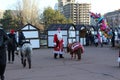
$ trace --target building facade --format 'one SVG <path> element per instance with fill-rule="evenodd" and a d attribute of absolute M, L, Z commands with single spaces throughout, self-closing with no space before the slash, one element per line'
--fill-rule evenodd
<path fill-rule="evenodd" d="M 75 0 L 58 0 L 58 9 L 62 14 L 63 12 L 63 6 L 69 3 L 75 3 Z"/>
<path fill-rule="evenodd" d="M 5 10 L 0 10 L 0 19 L 2 19 L 4 14 Z"/>
<path fill-rule="evenodd" d="M 116 10 L 112 12 L 106 13 L 104 16 L 106 19 L 109 27 L 115 27 L 113 28 L 118 27 L 120 27 L 120 9 L 118 10 Z"/>
<path fill-rule="evenodd" d="M 68 18 L 72 19 L 73 23 L 76 24 L 81 24 L 90 25 L 90 17 L 89 13 L 91 9 L 91 4 L 83 3 L 82 4 L 78 3 L 69 3 L 63 6 L 63 13 L 66 18 Z"/>

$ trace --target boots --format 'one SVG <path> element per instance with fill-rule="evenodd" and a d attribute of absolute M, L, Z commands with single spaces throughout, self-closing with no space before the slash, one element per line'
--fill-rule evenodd
<path fill-rule="evenodd" d="M 55 53 L 54 55 L 54 59 L 57 59 L 57 55 L 59 55 Z"/>
<path fill-rule="evenodd" d="M 59 58 L 64 58 L 63 55 L 64 54 L 59 54 Z"/>
<path fill-rule="evenodd" d="M 57 59 L 57 56 L 58 54 L 55 53 L 54 55 L 54 59 Z M 62 54 L 59 54 L 59 59 L 60 58 L 64 58 Z"/>

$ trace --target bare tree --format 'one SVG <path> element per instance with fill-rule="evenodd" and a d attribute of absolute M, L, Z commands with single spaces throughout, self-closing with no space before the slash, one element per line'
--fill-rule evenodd
<path fill-rule="evenodd" d="M 26 24 L 29 23 L 36 26 L 40 29 L 44 29 L 43 28 L 40 23 L 40 17 L 39 10 L 38 1 L 40 0 L 18 0 L 16 7 L 16 11 L 14 13 L 13 11 L 14 17 L 17 21 L 18 19 L 18 23 L 21 27 L 22 26 Z"/>

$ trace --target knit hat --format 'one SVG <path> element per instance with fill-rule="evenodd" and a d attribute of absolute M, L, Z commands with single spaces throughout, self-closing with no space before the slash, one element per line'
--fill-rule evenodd
<path fill-rule="evenodd" d="M 11 34 L 14 34 L 15 31 L 12 29 L 10 31 Z"/>

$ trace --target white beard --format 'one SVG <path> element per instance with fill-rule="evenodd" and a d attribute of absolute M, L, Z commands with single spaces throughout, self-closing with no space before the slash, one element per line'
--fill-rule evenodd
<path fill-rule="evenodd" d="M 58 40 L 62 40 L 62 33 L 60 32 L 61 33 L 57 33 Z"/>

